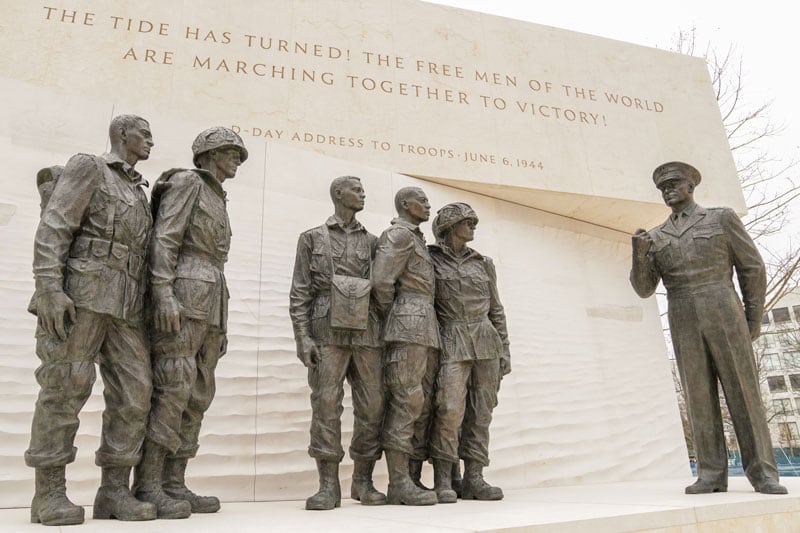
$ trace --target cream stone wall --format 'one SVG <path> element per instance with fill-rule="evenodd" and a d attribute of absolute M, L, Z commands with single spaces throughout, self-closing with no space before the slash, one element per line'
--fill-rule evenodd
<path fill-rule="evenodd" d="M 48 3 L 4 2 L 0 62 L 3 78 L 54 90 L 60 95 L 81 95 L 112 103 L 149 104 L 156 112 L 202 118 L 206 123 L 233 125 L 252 141 L 270 140 L 411 175 L 454 181 L 455 186 L 626 231 L 658 222 L 655 209 L 661 204 L 648 176 L 658 164 L 675 159 L 693 162 L 707 178 L 699 197 L 744 211 L 744 204 L 703 60 L 544 26 L 410 0 L 278 0 L 264 1 L 230 0 L 223 5 L 214 0 L 114 2 L 94 0 Z"/>
<path fill-rule="evenodd" d="M 665 159 L 684 159 L 696 163 L 706 176 L 697 194 L 700 202 L 744 207 L 705 69 L 699 60 L 574 33 L 407 0 L 228 2 L 223 10 L 207 0 L 126 3 L 77 0 L 67 5 L 6 2 L 0 29 L 0 92 L 4 98 L 0 135 L 0 337 L 0 507 L 29 505 L 33 473 L 23 462 L 35 397 L 34 317 L 24 312 L 33 289 L 31 271 L 32 243 L 39 212 L 34 176 L 39 168 L 64 162 L 75 152 L 102 153 L 107 147 L 107 124 L 115 113 L 136 113 L 150 120 L 156 143 L 151 159 L 136 166 L 152 182 L 163 169 L 191 165 L 190 144 L 196 133 L 217 123 L 240 129 L 251 155 L 236 180 L 226 184 L 234 235 L 227 275 L 231 288 L 230 348 L 218 369 L 218 393 L 202 429 L 200 456 L 190 464 L 189 476 L 196 488 L 232 501 L 299 499 L 310 495 L 316 482 L 313 462 L 306 453 L 310 412 L 305 370 L 295 356 L 288 310 L 288 293 L 297 235 L 331 214 L 328 185 L 339 174 L 361 175 L 369 195 L 361 220 L 378 235 L 393 217 L 392 194 L 412 182 L 425 188 L 435 209 L 451 201 L 469 201 L 481 216 L 475 248 L 494 258 L 509 321 L 514 371 L 504 380 L 492 432 L 490 480 L 508 488 L 689 476 L 686 454 L 655 300 L 638 300 L 628 283 L 630 229 L 656 224 L 665 214 L 648 174 Z M 82 415 L 77 461 L 68 468 L 69 492 L 81 504 L 91 503 L 100 472 L 92 462 L 100 431 L 102 388 L 99 382 Z M 392 82 L 393 93 L 350 88 L 348 75 Z M 635 97 L 650 110 L 609 103 L 605 92 Z M 274 39 L 269 51 L 248 46 L 248 35 Z M 315 81 L 289 81 L 291 68 L 315 72 Z M 426 96 L 400 95 L 400 83 L 422 86 Z M 550 93 L 531 93 L 529 80 L 550 81 Z M 353 418 L 347 395 L 343 427 L 348 441 Z M 191 66 L 195 56 L 210 57 L 212 69 Z M 533 116 L 519 112 L 517 102 L 538 105 Z M 408 153 L 408 146 L 440 148 L 445 152 Z M 284 69 L 285 78 L 257 74 L 273 67 Z M 507 110 L 495 110 L 493 98 L 504 98 Z M 475 71 L 498 74 L 483 81 L 475 79 Z M 344 459 L 345 491 L 352 463 Z M 385 486 L 385 467 L 380 463 L 378 483 Z M 563 118 L 543 117 L 558 106 Z M 492 96 L 488 109 L 479 96 Z M 573 109 L 575 121 L 562 114 Z"/>

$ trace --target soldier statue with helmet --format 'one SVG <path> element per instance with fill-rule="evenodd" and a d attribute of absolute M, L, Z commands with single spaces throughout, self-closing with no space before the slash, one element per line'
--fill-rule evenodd
<path fill-rule="evenodd" d="M 229 296 L 223 271 L 230 247 L 231 231 L 222 182 L 235 177 L 238 166 L 247 159 L 248 153 L 240 136 L 228 128 L 214 127 L 201 132 L 192 143 L 194 169 L 172 169 L 162 174 L 155 184 L 151 198 L 154 223 L 149 260 L 152 308 L 151 334 L 153 377 L 152 407 L 145 437 L 143 457 L 135 472 L 135 490 L 138 498 L 155 504 L 159 518 L 184 518 L 193 513 L 216 512 L 220 507 L 219 499 L 212 496 L 199 496 L 186 487 L 184 476 L 188 460 L 196 455 L 201 421 L 215 394 L 215 369 L 219 358 L 227 352 L 226 328 Z"/>
<path fill-rule="evenodd" d="M 465 461 L 465 469 L 461 492 L 462 499 L 497 500 L 504 498 L 502 490 L 485 483 L 481 470 L 488 465 L 489 428 L 502 377 L 511 371 L 509 344 L 504 309 L 499 299 L 494 266 L 492 260 L 465 245 L 473 239 L 478 216 L 468 204 L 459 202 L 446 205 L 439 210 L 432 224 L 437 243 L 428 246 L 435 273 L 435 306 L 440 329 L 441 347 L 428 452 L 434 464 L 434 487 L 439 503 L 456 503 L 456 493 L 453 489 L 451 475 L 460 458 Z"/>

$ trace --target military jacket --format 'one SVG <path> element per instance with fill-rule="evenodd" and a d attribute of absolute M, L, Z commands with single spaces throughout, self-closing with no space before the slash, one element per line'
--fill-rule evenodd
<path fill-rule="evenodd" d="M 663 280 L 669 298 L 688 296 L 716 290 L 733 290 L 732 274 L 735 268 L 744 303 L 747 320 L 760 322 L 763 312 L 766 288 L 765 266 L 757 249 L 738 216 L 730 208 L 704 208 L 700 206 L 693 206 L 684 214 L 685 218 L 678 227 L 673 216 L 649 232 L 652 242 L 646 261 L 634 264 L 631 274 L 631 283 L 640 296 L 647 297 L 654 292 L 659 280 Z"/>
<path fill-rule="evenodd" d="M 330 329 L 331 253 L 336 274 L 369 279 L 371 272 L 371 266 L 378 238 L 371 234 L 355 219 L 350 226 L 345 226 L 342 220 L 334 214 L 325 223 L 330 235 L 331 250 L 326 246 L 323 231 L 324 226 L 315 227 L 304 232 L 299 236 L 290 295 L 290 314 L 296 338 L 302 335 L 311 336 L 317 344 L 323 345 L 380 347 L 380 326 L 374 305 L 371 301 L 368 326 L 365 331 L 346 331 Z"/>
<path fill-rule="evenodd" d="M 373 273 L 373 296 L 384 319 L 382 340 L 386 342 L 403 342 L 438 348 L 440 343 L 435 311 L 433 305 L 435 281 L 432 261 L 425 245 L 425 239 L 419 227 L 398 218 L 392 221 L 392 226 L 384 231 L 378 242 Z"/>
<path fill-rule="evenodd" d="M 152 291 L 162 291 L 171 287 L 182 308 L 181 313 L 184 317 L 205 321 L 226 330 L 229 295 L 223 270 L 228 258 L 232 234 L 226 206 L 226 195 L 220 183 L 211 173 L 201 169 L 173 169 L 161 175 L 154 186 L 152 197 L 152 207 L 155 220 L 149 266 Z"/>
<path fill-rule="evenodd" d="M 469 248 L 465 248 L 464 253 L 457 256 L 447 245 L 429 245 L 430 254 L 433 261 L 436 283 L 435 306 L 439 323 L 442 344 L 440 361 L 461 361 L 475 359 L 494 359 L 510 353 L 504 309 L 500 301 L 496 281 L 496 272 L 492 260 Z"/>
<path fill-rule="evenodd" d="M 145 258 L 152 222 L 149 206 L 143 187 L 147 185 L 140 174 L 114 154 L 99 156 L 77 154 L 69 160 L 43 213 L 35 236 L 33 269 L 38 293 L 62 290 L 70 297 L 76 307 L 107 315 L 133 323 L 142 322 Z"/>

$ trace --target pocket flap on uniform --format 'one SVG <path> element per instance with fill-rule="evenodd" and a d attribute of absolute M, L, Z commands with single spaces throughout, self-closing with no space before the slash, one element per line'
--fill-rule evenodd
<path fill-rule="evenodd" d="M 721 226 L 717 224 L 708 224 L 710 225 L 695 226 L 692 234 L 693 238 L 710 238 L 719 235 L 723 235 L 724 232 Z"/>

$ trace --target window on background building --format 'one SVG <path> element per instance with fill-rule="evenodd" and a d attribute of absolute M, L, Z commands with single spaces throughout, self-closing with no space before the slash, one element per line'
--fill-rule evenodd
<path fill-rule="evenodd" d="M 762 321 L 762 325 L 769 325 L 770 321 L 769 314 L 767 313 L 766 312 L 763 316 Z M 800 316 L 796 311 L 795 313 L 795 317 Z"/>
<path fill-rule="evenodd" d="M 773 406 L 773 410 L 776 415 L 781 415 L 788 416 L 793 414 L 792 404 L 791 400 L 787 399 L 772 400 Z"/>
<path fill-rule="evenodd" d="M 800 369 L 800 352 L 796 351 L 791 351 L 789 352 L 784 352 L 782 356 L 782 360 L 783 368 L 790 369 Z"/>
<path fill-rule="evenodd" d="M 768 387 L 771 393 L 775 393 L 782 392 L 786 392 L 787 390 L 786 382 L 784 376 L 772 376 L 767 378 Z"/>
<path fill-rule="evenodd" d="M 800 305 L 797 305 L 793 306 L 794 317 L 796 322 L 800 323 Z"/>
<path fill-rule="evenodd" d="M 776 324 L 779 323 L 790 322 L 791 320 L 788 307 L 782 307 L 780 308 L 773 308 L 772 312 L 773 318 Z"/>
<path fill-rule="evenodd" d="M 778 353 L 769 353 L 765 354 L 762 360 L 764 368 L 768 371 L 775 371 L 781 369 L 781 359 Z"/>
<path fill-rule="evenodd" d="M 778 340 L 781 347 L 788 348 L 792 348 L 794 345 L 793 340 L 789 335 L 785 334 L 779 336 Z"/>
<path fill-rule="evenodd" d="M 775 345 L 774 335 L 772 334 L 767 334 L 760 337 L 760 339 L 764 347 L 774 347 Z"/>
<path fill-rule="evenodd" d="M 795 400 L 796 408 L 799 413 L 800 411 L 800 397 L 796 397 Z"/>
<path fill-rule="evenodd" d="M 800 432 L 798 432 L 798 427 L 796 422 L 782 422 L 778 424 L 780 433 L 780 441 L 782 445 L 796 446 L 800 440 Z"/>
<path fill-rule="evenodd" d="M 800 391 L 800 374 L 791 374 L 789 377 L 790 383 L 793 390 Z"/>

